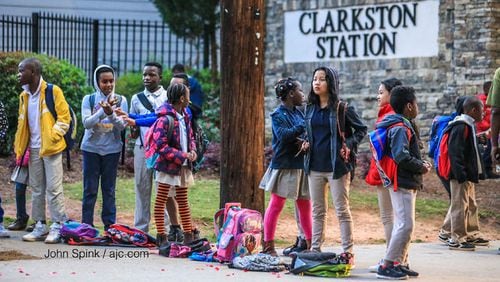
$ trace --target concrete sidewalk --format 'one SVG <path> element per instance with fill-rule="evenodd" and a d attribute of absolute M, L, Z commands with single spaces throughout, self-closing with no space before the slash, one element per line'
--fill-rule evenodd
<path fill-rule="evenodd" d="M 0 281 L 73 281 L 174 281 L 178 282 L 185 281 L 250 281 L 332 281 L 332 279 L 296 276 L 284 273 L 270 273 L 248 272 L 232 269 L 218 263 L 195 262 L 188 259 L 176 259 L 162 257 L 145 249 L 133 248 L 71 246 L 63 244 L 48 245 L 41 242 L 30 243 L 21 241 L 22 232 L 11 232 L 13 238 L 0 240 L 0 252 L 12 250 L 36 257 L 30 260 L 0 261 Z M 478 247 L 475 252 L 451 251 L 441 243 L 414 243 L 410 249 L 411 267 L 420 272 L 419 281 L 500 281 L 500 256 L 498 252 L 500 241 L 494 241 L 487 247 Z M 355 245 L 356 267 L 348 281 L 371 281 L 376 280 L 375 274 L 368 271 L 368 267 L 378 261 L 384 254 L 385 245 Z M 339 252 L 339 248 L 326 248 L 325 251 Z"/>

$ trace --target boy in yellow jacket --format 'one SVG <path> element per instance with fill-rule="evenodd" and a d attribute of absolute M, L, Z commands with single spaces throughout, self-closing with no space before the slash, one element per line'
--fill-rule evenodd
<path fill-rule="evenodd" d="M 66 147 L 64 136 L 70 126 L 70 111 L 62 91 L 58 86 L 54 85 L 52 90 L 57 120 L 53 116 L 46 105 L 46 96 L 48 84 L 41 76 L 42 68 L 40 61 L 35 58 L 27 58 L 18 65 L 18 80 L 24 90 L 20 95 L 19 107 L 18 124 L 14 142 L 16 157 L 19 161 L 29 149 L 29 184 L 32 188 L 32 217 L 36 224 L 32 232 L 23 236 L 23 241 L 45 241 L 45 243 L 56 243 L 60 242 L 59 232 L 61 225 L 67 218 L 65 213 L 62 181 L 63 177 L 62 158 L 62 152 Z M 47 227 L 45 208 L 47 198 L 52 224 L 49 231 Z"/>

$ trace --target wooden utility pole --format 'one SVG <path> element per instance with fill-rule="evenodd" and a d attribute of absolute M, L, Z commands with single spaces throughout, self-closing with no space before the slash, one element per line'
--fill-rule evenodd
<path fill-rule="evenodd" d="M 243 207 L 255 209 L 260 211 L 264 211 L 264 195 L 262 190 L 257 188 L 264 171 L 264 37 L 265 29 L 264 0 L 221 0 L 221 7 L 221 140 L 221 173 L 220 206 L 223 207 L 228 202 L 241 202 Z"/>

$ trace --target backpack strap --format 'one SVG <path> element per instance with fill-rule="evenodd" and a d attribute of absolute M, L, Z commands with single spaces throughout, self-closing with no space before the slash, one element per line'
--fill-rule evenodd
<path fill-rule="evenodd" d="M 149 100 L 146 96 L 144 92 L 140 92 L 142 93 L 138 93 L 137 96 L 139 100 L 144 107 L 151 112 L 154 112 L 153 106 Z"/>
<path fill-rule="evenodd" d="M 89 99 L 89 103 L 91 111 L 91 114 L 94 114 L 95 101 L 96 97 L 95 98 L 96 94 L 91 94 L 93 95 L 90 95 Z"/>
<path fill-rule="evenodd" d="M 57 122 L 58 115 L 57 117 L 57 113 L 55 110 L 55 103 L 53 93 L 53 84 L 49 83 L 47 83 L 47 86 L 45 96 L 45 100 L 47 107 L 49 111 L 52 115 Z"/>
<path fill-rule="evenodd" d="M 339 101 L 337 104 L 337 125 L 338 131 L 340 135 L 342 142 L 345 142 L 345 134 L 346 116 L 347 102 L 345 102 Z"/>
<path fill-rule="evenodd" d="M 214 227 L 215 237 L 218 238 L 220 230 L 220 228 L 217 222 L 218 220 L 219 222 L 220 218 L 224 213 L 225 209 L 223 208 L 219 210 L 214 214 L 214 221 L 213 219 L 214 225 Z"/>

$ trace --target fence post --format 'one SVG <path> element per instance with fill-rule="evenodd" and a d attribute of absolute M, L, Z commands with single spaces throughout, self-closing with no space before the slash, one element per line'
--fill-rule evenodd
<path fill-rule="evenodd" d="M 32 13 L 32 46 L 31 51 L 34 53 L 38 53 L 40 48 L 40 40 L 39 42 L 40 34 L 40 20 L 39 13 Z"/>
<path fill-rule="evenodd" d="M 93 20 L 93 31 L 92 42 L 93 40 L 92 47 L 92 69 L 91 73 L 97 68 L 98 62 L 98 49 L 99 43 L 98 45 L 99 29 L 99 24 L 98 20 Z"/>

